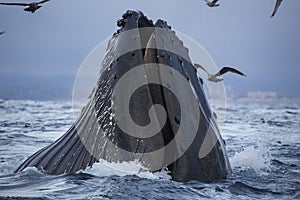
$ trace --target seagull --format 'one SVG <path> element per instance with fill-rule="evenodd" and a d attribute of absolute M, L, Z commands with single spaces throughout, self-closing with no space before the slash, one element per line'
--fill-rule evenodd
<path fill-rule="evenodd" d="M 277 11 L 282 1 L 283 0 L 276 0 L 276 3 L 272 14 L 271 17 L 273 17 Z"/>
<path fill-rule="evenodd" d="M 5 32 L 6 31 L 2 31 L 1 33 L 0 31 L 0 35 L 4 34 Z"/>
<path fill-rule="evenodd" d="M 238 74 L 243 76 L 247 76 L 245 74 L 233 68 L 229 67 L 223 67 L 220 71 L 215 74 L 212 74 L 208 73 L 206 69 L 202 66 L 198 64 L 194 64 L 195 68 L 198 69 L 200 68 L 201 69 L 206 72 L 208 76 L 208 80 L 214 82 L 218 82 L 223 81 L 223 78 L 218 78 L 222 75 L 228 72 L 230 72 Z"/>
<path fill-rule="evenodd" d="M 50 0 L 42 0 L 44 1 L 29 3 L 0 3 L 0 5 L 9 5 L 24 6 L 29 6 L 23 10 L 33 13 L 38 9 L 42 7 L 42 6 L 38 4 L 42 4 L 49 1 Z"/>
<path fill-rule="evenodd" d="M 211 1 L 205 0 L 204 0 L 209 7 L 217 7 L 221 4 L 217 4 L 217 2 L 220 0 L 214 0 L 210 2 Z"/>

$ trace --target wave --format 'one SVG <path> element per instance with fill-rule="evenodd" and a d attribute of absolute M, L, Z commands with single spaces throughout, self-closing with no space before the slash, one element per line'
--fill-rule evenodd
<path fill-rule="evenodd" d="M 236 181 L 229 189 L 231 193 L 238 195 L 245 195 L 251 197 L 256 197 L 251 195 L 252 194 L 260 194 L 258 195 L 266 194 L 279 195 L 283 193 L 275 191 L 274 191 L 268 188 L 261 188 L 244 183 L 245 182 Z"/>

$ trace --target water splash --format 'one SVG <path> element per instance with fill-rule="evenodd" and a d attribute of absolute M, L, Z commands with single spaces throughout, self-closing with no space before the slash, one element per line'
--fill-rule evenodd
<path fill-rule="evenodd" d="M 107 160 L 100 159 L 98 163 L 95 163 L 92 167 L 82 171 L 81 172 L 87 173 L 96 176 L 111 176 L 115 175 L 120 176 L 135 175 L 141 178 L 154 179 L 171 179 L 171 178 L 166 170 L 162 170 L 158 172 L 153 173 L 151 172 L 146 168 L 137 160 L 128 162 L 124 162 L 120 163 L 120 162 L 116 163 L 112 163 L 105 161 Z"/>
<path fill-rule="evenodd" d="M 238 152 L 237 151 L 231 159 L 230 158 L 232 168 L 238 168 L 243 170 L 252 169 L 256 171 L 257 172 L 262 172 L 269 171 L 271 159 L 269 151 L 270 152 L 269 148 L 265 145 L 260 145 L 256 146 L 252 145 L 251 146 L 245 147 L 242 151 Z"/>

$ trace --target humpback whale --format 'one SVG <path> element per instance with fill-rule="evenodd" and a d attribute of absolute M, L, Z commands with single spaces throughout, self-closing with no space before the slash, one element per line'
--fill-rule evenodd
<path fill-rule="evenodd" d="M 14 172 L 19 172 L 28 167 L 35 167 L 45 173 L 52 174 L 73 173 L 92 166 L 101 159 L 111 162 L 139 161 L 144 166 L 153 172 L 166 169 L 174 181 L 184 181 L 197 180 L 205 182 L 211 182 L 226 178 L 230 170 L 230 164 L 226 153 L 225 146 L 216 122 L 204 93 L 203 86 L 199 83 L 196 70 L 190 60 L 188 50 L 167 23 L 159 19 L 155 24 L 140 11 L 127 11 L 118 22 L 119 29 L 113 35 L 108 44 L 98 81 L 84 110 L 65 134 L 51 144 L 38 151 L 24 161 Z M 134 46 L 138 44 L 140 48 L 133 47 L 128 52 L 128 47 Z M 132 92 L 128 98 L 125 96 Z M 136 132 L 130 134 L 130 130 Z"/>

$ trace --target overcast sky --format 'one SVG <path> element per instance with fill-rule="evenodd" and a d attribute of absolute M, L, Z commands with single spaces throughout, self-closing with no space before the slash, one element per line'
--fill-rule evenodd
<path fill-rule="evenodd" d="M 94 47 L 104 40 L 111 37 L 117 28 L 116 22 L 127 9 L 143 11 L 146 16 L 154 21 L 160 18 L 166 20 L 172 28 L 186 34 L 204 46 L 215 62 L 217 66 L 230 65 L 235 67 L 247 74 L 248 78 L 226 75 L 224 84 L 237 96 L 245 94 L 249 91 L 275 91 L 281 96 L 289 96 L 300 97 L 300 0 L 289 0 L 283 1 L 275 17 L 270 18 L 276 0 L 220 0 L 220 6 L 216 8 L 210 8 L 205 5 L 203 0 L 153 0 L 149 1 L 137 0 L 108 1 L 96 0 L 51 0 L 33 14 L 22 11 L 23 7 L 7 6 L 0 6 L 0 31 L 6 31 L 6 33 L 0 36 L 0 69 L 1 77 L 10 77 L 0 82 L 0 87 L 19 87 L 8 82 L 16 82 L 16 78 L 37 77 L 53 76 L 62 77 L 74 77 L 83 60 Z M 59 84 L 72 85 L 73 78 L 67 79 Z M 32 85 L 39 84 L 38 80 L 33 79 Z M 7 97 L 3 89 L 0 98 Z M 16 2 L 8 0 L 1 0 L 1 2 Z M 20 0 L 18 2 L 30 2 Z"/>

